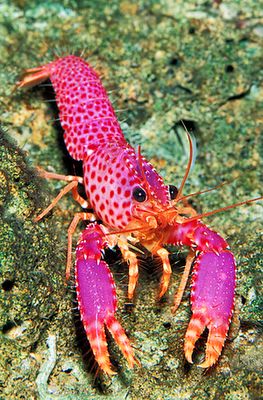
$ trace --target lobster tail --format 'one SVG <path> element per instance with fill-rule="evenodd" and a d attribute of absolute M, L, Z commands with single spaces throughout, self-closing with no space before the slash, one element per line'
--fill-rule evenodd
<path fill-rule="evenodd" d="M 114 141 L 118 141 L 126 143 L 112 106 L 100 79 L 95 71 L 91 68 L 89 64 L 80 58 L 75 56 L 69 56 L 58 60 L 49 64 L 50 74 L 50 79 L 54 88 L 58 105 L 61 124 L 64 131 L 64 138 L 67 149 L 70 155 L 77 160 L 83 160 L 88 157 L 91 152 L 98 147 L 103 147 Z"/>
<path fill-rule="evenodd" d="M 64 138 L 67 149 L 70 155 L 77 160 L 83 160 L 88 157 L 91 152 L 98 147 L 104 147 L 113 141 L 125 145 L 127 145 L 111 103 L 103 86 L 96 72 L 91 68 L 89 64 L 82 59 L 76 56 L 70 55 L 40 67 L 26 70 L 23 80 L 16 85 L 19 87 L 32 86 L 49 78 L 54 88 L 57 103 L 59 110 L 59 114 L 61 125 L 64 131 Z"/>

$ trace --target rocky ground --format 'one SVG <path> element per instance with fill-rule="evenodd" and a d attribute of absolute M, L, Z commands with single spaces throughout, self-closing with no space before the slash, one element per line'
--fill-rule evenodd
<path fill-rule="evenodd" d="M 217 366 L 206 372 L 186 362 L 183 353 L 183 338 L 190 315 L 189 286 L 178 312 L 172 317 L 170 310 L 174 293 L 178 285 L 186 252 L 172 249 L 173 276 L 169 292 L 160 304 L 155 301 L 158 288 L 158 272 L 152 261 L 144 260 L 134 307 L 126 303 L 127 267 L 120 262 L 118 254 L 107 254 L 117 283 L 119 298 L 119 317 L 134 345 L 142 366 L 131 372 L 111 339 L 109 345 L 117 375 L 110 379 L 96 372 L 74 305 L 74 284 L 67 288 L 64 281 L 68 224 L 79 209 L 69 195 L 62 199 L 54 211 L 37 225 L 32 218 L 54 198 L 62 184 L 58 182 L 45 182 L 37 176 L 34 167 L 38 165 L 60 173 L 75 173 L 81 167 L 70 159 L 63 145 L 61 129 L 50 86 L 43 86 L 24 91 L 12 90 L 23 68 L 37 66 L 53 59 L 55 55 L 82 54 L 101 75 L 119 116 L 125 135 L 132 144 L 142 146 L 142 151 L 163 175 L 167 183 L 179 184 L 184 172 L 188 157 L 187 141 L 180 120 L 184 122 L 196 140 L 196 160 L 185 189 L 186 193 L 213 187 L 226 180 L 231 183 L 216 191 L 193 198 L 193 206 L 203 212 L 259 196 L 262 192 L 262 117 L 260 111 L 262 95 L 262 54 L 263 20 L 258 1 L 185 1 L 181 0 L 117 1 L 49 1 L 43 2 L 20 0 L 9 2 L 3 0 L 0 5 L 0 104 L 2 129 L 0 133 L 0 262 L 1 266 L 0 319 L 0 399 L 148 399 L 152 400 L 203 399 L 243 400 L 260 398 L 262 390 L 260 381 L 262 368 L 262 293 L 260 288 L 262 256 L 262 203 L 248 205 L 209 217 L 204 221 L 227 238 L 238 264 L 235 314 L 227 343 Z M 202 358 L 205 338 L 197 346 L 196 363 Z"/>

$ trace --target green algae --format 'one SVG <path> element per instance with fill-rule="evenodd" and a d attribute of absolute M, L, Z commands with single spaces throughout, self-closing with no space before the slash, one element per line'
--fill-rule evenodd
<path fill-rule="evenodd" d="M 19 383 L 23 379 L 24 371 L 27 379 L 33 381 L 36 373 L 36 363 L 30 358 L 29 353 L 40 342 L 44 333 L 48 328 L 49 322 L 59 310 L 59 305 L 56 300 L 64 290 L 62 276 L 55 277 L 54 271 L 56 271 L 61 255 L 51 250 L 57 236 L 51 228 L 46 229 L 45 224 L 35 224 L 32 217 L 35 210 L 43 201 L 40 182 L 33 169 L 29 166 L 24 154 L 8 137 L 7 133 L 1 130 L 0 135 L 0 151 L 1 167 L 5 177 L 5 184 L 4 197 L 1 209 L 0 255 L 2 292 L 0 297 L 1 307 L 0 320 L 2 335 L 1 345 L 3 357 L 1 361 L 3 365 L 2 385 L 8 381 L 14 396 L 27 396 L 33 389 Z M 23 362 L 29 365 L 23 370 Z M 13 365 L 15 373 L 13 375 L 11 366 Z M 15 380 L 17 384 L 13 387 Z M 20 369 L 19 374 L 16 368 Z"/>
<path fill-rule="evenodd" d="M 61 185 L 55 182 L 44 183 L 34 172 L 32 165 L 40 165 L 60 173 L 72 172 L 72 165 L 61 145 L 61 132 L 51 121 L 57 117 L 52 103 L 43 103 L 54 95 L 45 87 L 22 92 L 11 92 L 22 69 L 39 65 L 54 58 L 54 53 L 65 54 L 84 51 L 84 56 L 100 73 L 117 110 L 126 109 L 118 114 L 127 137 L 133 145 L 141 144 L 143 153 L 147 155 L 169 183 L 178 184 L 184 173 L 188 155 L 180 119 L 184 121 L 197 141 L 197 158 L 184 191 L 191 192 L 212 187 L 224 180 L 234 181 L 217 192 L 193 198 L 193 205 L 201 212 L 260 195 L 262 162 L 261 83 L 262 36 L 259 29 L 263 23 L 257 1 L 226 1 L 222 2 L 151 0 L 138 2 L 106 2 L 75 1 L 52 2 L 15 1 L 1 5 L 0 22 L 0 41 L 2 64 L 0 75 L 0 102 L 2 122 L 27 154 L 27 158 L 6 135 L 1 135 L 0 200 L 2 222 L 0 231 L 1 249 L 1 320 L 2 333 L 1 382 L 4 398 L 38 398 L 36 379 L 45 359 L 46 339 L 51 334 L 58 335 L 56 365 L 49 379 L 50 397 L 95 398 L 102 390 L 104 398 L 153 399 L 255 399 L 260 397 L 261 342 L 262 296 L 258 283 L 262 277 L 262 239 L 261 234 L 262 204 L 251 205 L 218 214 L 205 221 L 227 238 L 238 262 L 238 276 L 235 317 L 228 342 L 218 365 L 206 374 L 195 366 L 191 367 L 183 360 L 183 338 L 189 318 L 189 287 L 177 315 L 171 317 L 170 306 L 179 281 L 176 261 L 179 256 L 175 251 L 171 289 L 161 304 L 155 302 L 158 285 L 158 275 L 141 274 L 135 308 L 128 314 L 125 306 L 126 267 L 114 266 L 120 300 L 119 315 L 135 346 L 143 367 L 130 372 L 112 340 L 110 346 L 114 362 L 118 363 L 119 373 L 112 381 L 102 378 L 94 388 L 92 375 L 85 371 L 80 349 L 76 343 L 70 293 L 64 285 L 64 270 L 67 227 L 77 209 L 69 198 L 62 199 L 54 213 L 39 224 L 32 223 L 33 216 L 54 197 Z M 201 361 L 203 340 L 195 357 Z M 72 365 L 69 373 L 64 365 Z"/>

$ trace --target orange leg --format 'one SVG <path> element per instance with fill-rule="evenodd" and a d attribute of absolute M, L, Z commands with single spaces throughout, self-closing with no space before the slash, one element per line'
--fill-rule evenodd
<path fill-rule="evenodd" d="M 187 282 L 191 268 L 191 267 L 196 255 L 194 251 L 192 250 L 190 250 L 188 255 L 186 259 L 186 263 L 179 287 L 177 292 L 175 296 L 174 302 L 174 306 L 172 308 L 172 312 L 175 313 L 179 306 L 181 302 L 182 298 Z"/>
<path fill-rule="evenodd" d="M 72 195 L 75 201 L 79 203 L 81 207 L 85 209 L 90 208 L 92 207 L 90 206 L 89 202 L 79 195 L 77 188 L 78 187 L 73 187 L 72 190 Z"/>
<path fill-rule="evenodd" d="M 37 222 L 43 218 L 58 202 L 64 195 L 70 191 L 72 191 L 73 198 L 84 208 L 88 208 L 89 204 L 87 200 L 83 199 L 79 194 L 77 188 L 79 183 L 83 184 L 83 178 L 78 176 L 65 175 L 48 172 L 43 169 L 38 167 L 38 171 L 40 176 L 44 178 L 49 179 L 63 180 L 69 182 L 59 193 L 56 197 L 46 209 L 42 211 L 42 213 L 37 216 L 34 221 Z M 68 251 L 67 256 L 66 277 L 67 281 L 70 276 L 70 271 L 72 256 L 72 236 L 76 229 L 77 225 L 80 220 L 89 220 L 94 221 L 97 219 L 93 213 L 76 213 L 69 227 L 68 232 Z"/>
<path fill-rule="evenodd" d="M 131 299 L 133 298 L 134 293 L 138 278 L 139 273 L 138 272 L 138 263 L 137 258 L 135 254 L 131 252 L 129 252 L 129 256 L 128 260 L 129 266 L 129 275 L 128 294 L 128 298 Z"/>
<path fill-rule="evenodd" d="M 52 179 L 68 181 L 69 182 L 76 181 L 79 183 L 83 184 L 83 178 L 78 176 L 66 175 L 61 174 L 53 173 L 46 171 L 40 167 L 37 167 L 38 174 L 42 177 L 48 179 Z"/>
<path fill-rule="evenodd" d="M 38 67 L 25 70 L 23 75 L 21 81 L 17 82 L 16 84 L 16 88 L 28 87 L 36 85 L 48 79 L 50 74 L 48 69 L 44 66 L 40 66 L 42 67 Z"/>
<path fill-rule="evenodd" d="M 72 182 L 71 182 L 62 189 L 56 197 L 45 210 L 44 210 L 33 220 L 36 222 L 37 222 L 43 218 L 57 203 L 63 196 L 74 188 L 78 185 L 78 182 L 74 181 Z"/>
<path fill-rule="evenodd" d="M 78 184 L 79 183 L 83 184 L 83 178 L 81 177 L 68 175 L 68 176 L 65 175 L 48 172 L 43 169 L 38 167 L 37 169 L 40 176 L 47 179 L 51 179 L 62 180 L 66 181 L 70 183 L 63 188 L 57 196 L 46 209 L 42 211 L 42 213 L 37 216 L 34 221 L 37 222 L 43 218 L 57 203 L 63 196 L 71 190 L 74 200 L 78 202 L 81 206 L 82 208 L 86 208 L 90 207 L 88 201 L 81 197 L 78 192 L 77 188 Z"/>
<path fill-rule="evenodd" d="M 128 294 L 128 298 L 132 300 L 134 293 L 138 278 L 138 263 L 136 254 L 129 250 L 127 242 L 126 243 L 121 241 L 121 243 L 119 240 L 118 244 L 124 259 L 128 264 L 129 266 L 129 273 Z"/>
<path fill-rule="evenodd" d="M 167 291 L 170 280 L 171 273 L 172 273 L 170 264 L 169 257 L 168 258 L 169 253 L 166 249 L 162 248 L 161 248 L 155 252 L 161 258 L 163 266 L 163 273 L 161 281 L 161 290 L 159 296 L 160 299 L 165 293 Z"/>

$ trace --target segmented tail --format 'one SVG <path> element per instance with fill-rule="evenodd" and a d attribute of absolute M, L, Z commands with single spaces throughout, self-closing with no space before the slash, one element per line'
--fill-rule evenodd
<path fill-rule="evenodd" d="M 49 78 L 51 81 L 55 91 L 61 125 L 64 130 L 64 138 L 67 149 L 70 155 L 77 160 L 83 160 L 89 156 L 98 146 L 108 146 L 111 142 L 127 145 L 113 108 L 105 90 L 96 72 L 91 68 L 89 64 L 82 59 L 73 55 L 70 55 L 39 67 L 26 70 L 24 75 L 21 81 L 17 83 L 17 87 L 22 87 L 33 86 Z"/>
<path fill-rule="evenodd" d="M 79 57 L 73 56 L 67 56 L 47 65 L 50 71 L 50 79 L 53 85 L 56 95 L 61 125 L 64 130 L 64 138 L 66 146 L 71 156 L 77 160 L 82 160 L 87 157 L 99 146 L 104 147 L 113 142 L 126 143 L 115 113 L 105 90 L 96 72 L 91 68 L 89 64 Z"/>

